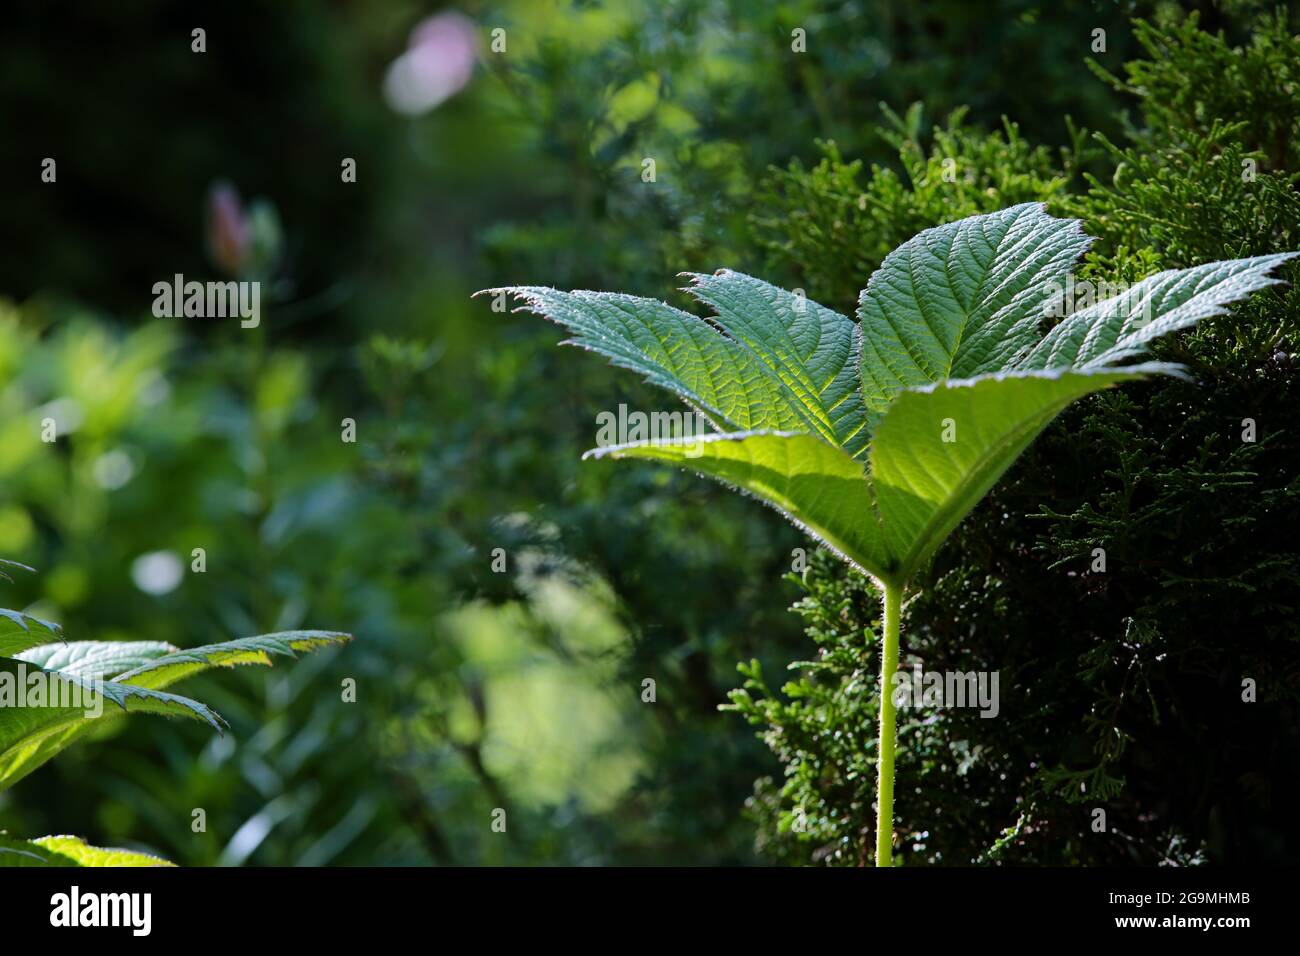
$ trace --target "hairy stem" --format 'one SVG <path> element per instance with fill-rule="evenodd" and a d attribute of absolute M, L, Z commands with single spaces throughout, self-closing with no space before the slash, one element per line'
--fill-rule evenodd
<path fill-rule="evenodd" d="M 892 690 L 899 657 L 900 609 L 903 586 L 888 583 L 884 587 L 883 610 L 883 642 L 881 654 L 880 713 L 878 753 L 877 826 L 876 866 L 892 866 L 894 766 L 896 735 L 896 709 Z"/>

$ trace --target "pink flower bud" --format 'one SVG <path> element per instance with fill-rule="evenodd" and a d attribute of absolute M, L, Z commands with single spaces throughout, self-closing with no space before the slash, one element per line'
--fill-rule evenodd
<path fill-rule="evenodd" d="M 207 244 L 210 258 L 219 269 L 230 275 L 240 275 L 246 265 L 252 240 L 252 232 L 238 193 L 230 183 L 220 182 L 211 187 L 208 203 Z"/>

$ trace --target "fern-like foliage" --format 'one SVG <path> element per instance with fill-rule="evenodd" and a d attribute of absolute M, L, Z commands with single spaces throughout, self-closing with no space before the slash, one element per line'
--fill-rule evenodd
<path fill-rule="evenodd" d="M 594 351 L 672 391 L 705 416 L 719 432 L 706 440 L 650 441 L 593 450 L 588 454 L 676 463 L 749 492 L 774 507 L 858 568 L 889 586 L 902 587 L 1049 422 L 1072 401 L 1099 389 L 1148 375 L 1183 375 L 1178 366 L 1156 362 L 1121 364 L 1143 356 L 1152 339 L 1220 313 L 1226 305 L 1279 281 L 1269 273 L 1294 253 L 1221 262 L 1152 276 L 1122 293 L 1074 311 L 1048 329 L 1075 263 L 1090 242 L 1078 221 L 1053 218 L 1040 203 L 1028 203 L 926 230 L 891 252 L 862 291 L 855 320 L 758 279 L 728 270 L 691 277 L 690 293 L 713 311 L 706 320 L 650 298 L 529 286 L 484 290 L 515 295 L 529 309 L 569 329 L 568 343 Z"/>

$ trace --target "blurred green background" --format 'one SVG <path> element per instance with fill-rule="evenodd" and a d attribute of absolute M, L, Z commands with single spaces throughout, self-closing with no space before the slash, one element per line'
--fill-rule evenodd
<path fill-rule="evenodd" d="M 352 630 L 354 644 L 266 671 L 211 675 L 192 691 L 231 720 L 227 736 L 148 717 L 71 751 L 0 797 L 0 827 L 18 835 L 75 832 L 93 843 L 148 848 L 182 864 L 525 864 L 854 862 L 864 796 L 808 767 L 821 733 L 783 713 L 720 713 L 743 660 L 776 672 L 817 652 L 790 605 L 814 589 L 850 639 L 865 627 L 849 610 L 872 602 L 819 563 L 811 584 L 786 577 L 802 536 L 761 507 L 684 474 L 579 462 L 603 409 L 673 410 L 671 399 L 557 343 L 560 331 L 531 317 L 497 313 L 474 290 L 512 283 L 672 296 L 677 272 L 730 267 L 759 274 L 848 313 L 872 268 L 893 245 L 929 224 L 1033 198 L 1113 227 L 1105 255 L 1136 276 L 1179 256 L 1173 239 L 1146 252 L 1095 192 L 1134 165 L 1101 146 L 1160 131 L 1135 92 L 1095 73 L 1153 53 L 1134 38 L 1135 15 L 1185 23 L 1185 9 L 1144 3 L 782 2 L 393 2 L 141 3 L 19 2 L 9 8 L 0 42 L 6 253 L 0 264 L 0 554 L 40 569 L 5 589 L 4 603 L 61 621 L 70 639 L 162 639 L 183 646 L 298 626 Z M 153 318 L 153 282 L 261 277 L 263 321 Z M 1266 102 L 1275 70 L 1242 79 L 1256 99 L 1193 97 L 1179 116 L 1187 128 L 1282 116 L 1244 148 L 1282 148 L 1295 140 L 1295 86 Z M 977 807 L 959 787 L 945 793 L 966 836 L 937 861 L 970 862 L 1013 824 L 1036 768 L 1027 754 L 995 797 Z M 1254 4 L 1207 7 L 1194 33 L 1248 45 L 1263 29 Z M 1024 861 L 1153 860 L 1081 849 L 1060 822 Z M 791 829 L 797 787 L 821 793 L 826 833 Z M 1203 846 L 1210 805 L 1152 829 Z M 1263 166 L 1294 196 L 1286 156 Z M 940 166 L 960 155 L 961 180 L 945 192 Z M 56 417 L 63 439 L 42 444 L 36 421 Z M 1080 726 L 1095 707 L 1086 699 L 1057 719 Z M 358 702 L 340 705 L 338 686 L 355 678 Z M 1294 739 L 1274 784 L 1294 778 Z M 57 160 L 57 183 L 39 181 L 43 158 Z M 205 548 L 207 571 L 190 572 L 192 549 Z M 207 832 L 191 832 L 192 809 L 206 810 Z M 991 581 L 978 556 L 961 575 Z M 492 832 L 494 809 L 507 810 L 508 832 Z M 205 29 L 206 52 L 192 51 L 192 29 Z M 1208 76 L 1225 71 L 1202 49 Z"/>

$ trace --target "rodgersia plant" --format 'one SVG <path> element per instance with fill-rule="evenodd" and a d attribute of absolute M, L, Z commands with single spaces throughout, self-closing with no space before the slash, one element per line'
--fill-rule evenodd
<path fill-rule="evenodd" d="M 1071 402 L 1098 389 L 1151 375 L 1184 375 L 1179 366 L 1157 362 L 1126 363 L 1143 356 L 1152 340 L 1224 311 L 1226 305 L 1279 281 L 1268 274 L 1295 252 L 1235 260 L 1158 273 L 1109 298 L 1086 303 L 1044 330 L 1068 305 L 1069 273 L 1090 242 L 1078 221 L 1055 219 L 1035 202 L 925 230 L 890 253 L 860 294 L 856 322 L 801 296 L 732 270 L 693 275 L 688 292 L 714 312 L 705 320 L 655 300 L 616 294 L 522 286 L 487 291 L 518 296 L 526 308 L 565 326 L 574 336 L 566 342 L 598 352 L 682 397 L 718 430 L 705 439 L 655 440 L 592 450 L 588 456 L 649 459 L 682 465 L 763 499 L 879 585 L 883 592 L 876 865 L 892 864 L 895 705 L 890 692 L 898 664 L 900 606 L 910 579 L 1049 422 Z"/>

